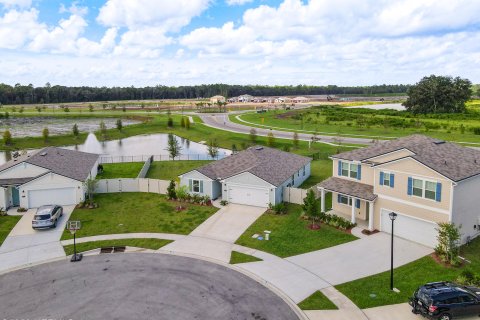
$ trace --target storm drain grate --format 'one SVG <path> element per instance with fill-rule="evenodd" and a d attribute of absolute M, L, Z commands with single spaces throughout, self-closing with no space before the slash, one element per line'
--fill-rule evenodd
<path fill-rule="evenodd" d="M 100 253 L 112 253 L 125 252 L 126 248 L 125 246 L 115 246 L 111 247 L 103 247 L 100 249 Z"/>

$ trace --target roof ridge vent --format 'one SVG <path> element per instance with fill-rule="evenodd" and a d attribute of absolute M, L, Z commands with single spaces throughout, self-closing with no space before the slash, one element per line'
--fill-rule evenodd
<path fill-rule="evenodd" d="M 254 150 L 259 150 L 257 151 L 262 150 L 264 149 L 263 146 L 258 146 L 254 148 L 256 149 Z"/>
<path fill-rule="evenodd" d="M 47 152 L 44 152 L 40 153 L 40 156 L 46 156 L 47 154 Z"/>
<path fill-rule="evenodd" d="M 444 140 L 438 140 L 434 142 L 437 146 L 438 145 L 446 143 L 446 141 Z"/>

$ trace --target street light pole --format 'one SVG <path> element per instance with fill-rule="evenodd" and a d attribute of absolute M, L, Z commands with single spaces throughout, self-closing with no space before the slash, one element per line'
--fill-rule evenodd
<path fill-rule="evenodd" d="M 394 222 L 397 216 L 397 214 L 393 212 L 392 211 L 389 215 L 390 218 L 392 222 L 391 233 L 391 259 L 390 278 L 390 290 L 394 291 L 393 290 L 394 288 L 393 271 L 393 265 L 394 259 L 393 254 L 394 242 Z"/>

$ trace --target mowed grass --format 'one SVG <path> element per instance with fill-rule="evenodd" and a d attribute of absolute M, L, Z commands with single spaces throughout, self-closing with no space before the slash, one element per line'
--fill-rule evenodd
<path fill-rule="evenodd" d="M 13 228 L 21 218 L 21 216 L 0 216 L 0 246 Z"/>
<path fill-rule="evenodd" d="M 90 242 L 80 243 L 76 245 L 77 253 L 91 250 L 104 247 L 121 246 L 126 246 L 157 250 L 162 247 L 172 242 L 172 240 L 159 239 L 153 238 L 134 238 L 130 239 L 107 240 L 99 241 L 94 241 Z M 67 256 L 74 254 L 74 245 L 67 245 L 63 247 L 65 252 Z"/>
<path fill-rule="evenodd" d="M 138 175 L 144 164 L 143 162 L 134 162 L 130 163 L 121 163 L 103 164 L 103 168 L 104 168 L 103 172 L 97 175 L 97 179 L 103 179 L 126 178 L 136 178 Z"/>
<path fill-rule="evenodd" d="M 157 161 L 152 163 L 146 177 L 148 178 L 166 180 L 173 180 L 177 179 L 179 175 L 187 172 L 197 168 L 211 162 L 207 160 L 182 160 L 180 161 Z"/>
<path fill-rule="evenodd" d="M 75 209 L 69 220 L 80 220 L 82 223 L 82 229 L 77 233 L 77 237 L 82 237 L 106 234 L 133 233 L 139 232 L 164 233 L 187 234 L 218 210 L 217 208 L 210 206 L 203 206 L 191 204 L 183 204 L 188 209 L 177 212 L 175 209 L 178 204 L 167 200 L 165 196 L 151 193 L 113 193 L 109 194 L 100 194 L 95 196 L 95 202 L 99 203 L 99 208 L 95 209 Z M 73 236 L 66 230 L 61 239 L 71 239 Z"/>
<path fill-rule="evenodd" d="M 310 296 L 298 304 L 299 308 L 303 310 L 336 310 L 339 308 L 331 301 L 320 291 L 316 291 Z"/>
<path fill-rule="evenodd" d="M 288 213 L 284 215 L 276 215 L 272 213 L 265 213 L 253 224 L 249 227 L 243 235 L 238 239 L 236 243 L 241 245 L 271 253 L 280 257 L 287 257 L 317 250 L 323 249 L 352 241 L 357 239 L 355 236 L 332 227 L 324 225 L 318 230 L 311 230 L 307 227 L 311 222 L 301 219 L 302 209 L 300 205 L 291 204 L 287 204 Z M 252 237 L 253 233 L 264 235 L 264 230 L 271 230 L 270 241 L 253 239 Z"/>
<path fill-rule="evenodd" d="M 313 160 L 311 163 L 311 172 L 310 177 L 305 180 L 300 187 L 301 188 L 306 189 L 310 188 L 314 186 L 320 182 L 332 176 L 333 165 L 331 160 Z"/>
<path fill-rule="evenodd" d="M 389 271 L 336 286 L 336 288 L 344 294 L 362 309 L 380 306 L 407 302 L 417 288 L 422 285 L 429 282 L 444 281 L 454 281 L 464 268 L 468 268 L 479 274 L 480 271 L 480 238 L 476 238 L 469 246 L 463 246 L 460 254 L 472 262 L 462 268 L 456 268 L 446 267 L 434 260 L 430 255 L 395 269 L 394 272 L 394 286 L 400 290 L 400 294 L 389 290 L 390 282 L 390 273 Z M 375 297 L 369 295 L 374 293 Z"/>
<path fill-rule="evenodd" d="M 242 263 L 253 262 L 262 261 L 262 259 L 236 251 L 232 251 L 231 253 L 230 264 L 235 264 Z"/>

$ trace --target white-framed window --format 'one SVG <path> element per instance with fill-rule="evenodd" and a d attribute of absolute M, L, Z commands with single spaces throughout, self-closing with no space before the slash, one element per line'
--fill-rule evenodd
<path fill-rule="evenodd" d="M 200 192 L 200 181 L 198 180 L 192 180 L 192 191 L 194 192 L 198 192 L 196 193 Z"/>
<path fill-rule="evenodd" d="M 350 163 L 350 178 L 354 178 L 357 179 L 358 173 L 358 164 L 356 164 Z"/>
<path fill-rule="evenodd" d="M 359 164 L 353 163 L 344 162 L 340 162 L 339 165 L 341 165 L 341 169 L 339 171 L 339 175 L 342 176 L 351 178 L 356 179 L 360 179 L 359 176 Z"/>
<path fill-rule="evenodd" d="M 384 173 L 383 185 L 390 186 L 390 181 L 391 181 L 390 177 L 391 177 L 390 173 Z"/>
<path fill-rule="evenodd" d="M 441 184 L 438 182 L 415 178 L 409 178 L 409 189 L 410 187 L 409 193 L 414 196 L 432 200 L 440 201 L 441 197 Z"/>
<path fill-rule="evenodd" d="M 203 180 L 195 179 L 190 179 L 189 182 L 189 191 L 195 193 L 203 193 Z"/>
<path fill-rule="evenodd" d="M 337 200 L 338 203 L 341 204 L 347 205 L 351 206 L 352 204 L 352 198 L 347 196 L 341 195 L 339 193 Z"/>

